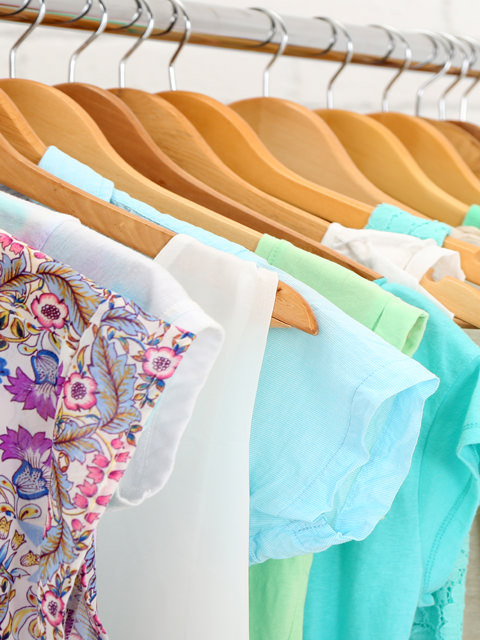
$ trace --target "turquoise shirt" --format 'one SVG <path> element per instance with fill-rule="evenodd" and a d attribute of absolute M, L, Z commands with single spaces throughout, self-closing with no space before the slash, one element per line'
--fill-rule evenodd
<path fill-rule="evenodd" d="M 438 380 L 423 367 L 350 318 L 321 295 L 242 247 L 194 226 L 166 215 L 114 188 L 113 183 L 54 148 L 49 148 L 40 164 L 44 169 L 99 197 L 178 233 L 186 233 L 207 244 L 277 272 L 282 280 L 297 290 L 310 304 L 318 320 L 319 335 L 312 336 L 297 330 L 270 329 L 258 387 L 252 424 L 250 448 L 251 515 L 250 524 L 250 563 L 258 563 L 270 558 L 284 558 L 325 549 L 332 545 L 367 537 L 380 518 L 384 516 L 408 471 L 420 426 L 424 402 L 437 388 Z"/>
<path fill-rule="evenodd" d="M 479 502 L 480 385 L 480 350 L 464 333 L 428 300 L 414 291 L 382 280 L 379 285 L 409 303 L 425 309 L 430 315 L 423 341 L 413 357 L 441 378 L 439 390 L 426 402 L 420 437 L 407 478 L 397 495 L 389 512 L 366 540 L 334 547 L 315 555 L 310 577 L 305 610 L 304 640 L 404 640 L 410 637 L 434 640 L 442 638 L 438 604 L 445 595 L 444 586 L 453 572 Z"/>
<path fill-rule="evenodd" d="M 392 205 L 386 204 L 381 204 L 374 209 L 365 228 L 398 233 L 414 236 L 422 239 L 426 239 L 430 238 L 434 239 L 439 246 L 443 246 L 446 236 L 450 234 L 452 227 L 444 223 L 438 221 L 419 218 Z"/>

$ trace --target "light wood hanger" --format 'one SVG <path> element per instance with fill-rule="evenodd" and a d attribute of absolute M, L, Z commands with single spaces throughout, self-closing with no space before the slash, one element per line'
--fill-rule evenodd
<path fill-rule="evenodd" d="M 159 252 L 175 234 L 160 226 L 103 201 L 57 178 L 37 166 L 47 148 L 31 128 L 21 113 L 4 92 L 0 90 L 0 181 L 7 186 L 53 209 L 73 215 L 87 226 L 103 234 L 152 258 L 156 256 Z M 272 317 L 272 326 L 294 326 L 306 332 L 315 334 L 318 330 L 316 319 L 310 307 L 299 294 L 283 282 L 279 282 Z M 249 233 L 249 248 L 254 250 L 261 236 Z M 4 131 L 8 133 L 9 141 L 3 136 Z"/>
<path fill-rule="evenodd" d="M 362 174 L 331 129 L 306 107 L 291 101 L 270 97 L 260 97 L 235 102 L 230 105 L 255 131 L 265 145 L 274 156 L 287 167 L 308 180 L 373 206 L 383 202 L 405 209 L 405 205 L 380 190 Z"/>
<path fill-rule="evenodd" d="M 445 136 L 449 142 L 453 145 L 456 150 L 478 179 L 480 175 L 480 141 L 465 129 L 452 122 L 441 120 L 428 119 L 427 121 Z"/>
<path fill-rule="evenodd" d="M 466 122 L 458 120 L 450 120 L 448 121 L 462 128 L 472 135 L 474 138 L 480 142 L 480 126 L 470 122 Z"/>
<path fill-rule="evenodd" d="M 337 109 L 314 110 L 333 130 L 361 171 L 380 188 L 398 199 L 403 199 L 427 217 L 441 219 L 446 216 L 452 218 L 452 211 L 456 214 L 460 226 L 466 212 L 463 204 L 442 190 L 423 173 L 405 147 L 391 131 L 374 119 L 364 115 Z M 480 251 L 477 247 L 447 236 L 443 247 L 458 251 L 461 256 L 462 268 L 470 281 L 480 284 Z"/>
<path fill-rule="evenodd" d="M 480 180 L 476 177 L 447 138 L 428 122 L 418 117 L 405 114 L 389 112 L 370 114 L 370 116 L 390 129 L 400 140 L 410 152 L 427 176 L 443 189 L 465 204 L 465 215 L 469 206 L 480 201 Z M 451 220 L 445 219 L 444 221 L 455 226 L 462 223 L 457 221 L 456 215 Z"/>
<path fill-rule="evenodd" d="M 208 96 L 184 91 L 174 91 L 157 94 L 178 108 L 191 121 L 215 152 L 232 170 L 256 187 L 324 219 L 352 226 L 360 227 L 365 225 L 371 212 L 371 207 L 322 187 L 302 178 L 282 165 L 266 148 L 250 126 L 232 109 Z"/>
<path fill-rule="evenodd" d="M 158 146 L 180 166 L 203 182 L 250 208 L 278 222 L 285 222 L 284 215 L 293 220 L 302 216 L 302 210 L 264 192 L 244 180 L 222 162 L 191 122 L 174 106 L 159 97 L 140 90 L 127 88 L 109 90 L 122 99 L 132 110 Z"/>
<path fill-rule="evenodd" d="M 57 85 L 59 89 L 75 100 L 93 118 L 115 150 L 134 168 L 152 181 L 173 192 L 232 219 L 240 219 L 244 213 L 254 215 L 253 211 L 229 197 L 215 190 L 188 173 L 178 165 L 156 145 L 143 126 L 126 104 L 110 92 L 88 84 L 73 82 Z"/>

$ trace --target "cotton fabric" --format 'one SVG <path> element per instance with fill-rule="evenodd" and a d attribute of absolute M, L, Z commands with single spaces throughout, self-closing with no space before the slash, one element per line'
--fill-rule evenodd
<path fill-rule="evenodd" d="M 54 640 L 93 637 L 108 638 L 96 611 L 95 530 L 130 459 L 145 422 L 195 337 L 192 333 L 143 313 L 136 304 L 96 285 L 72 269 L 25 245 L 5 232 L 0 232 L 0 326 L 2 418 L 0 428 L 2 514 L 0 558 L 0 621 L 2 637 L 35 638 Z"/>
<path fill-rule="evenodd" d="M 249 466 L 249 437 L 255 398 L 278 281 L 276 274 L 208 247 L 189 237 L 176 235 L 156 258 L 226 330 L 224 347 L 198 400 L 197 405 L 180 445 L 173 474 L 161 493 L 139 508 L 110 513 L 99 531 L 98 542 L 99 585 L 103 594 L 102 614 L 115 640 L 129 640 L 134 637 L 179 640 L 198 637 L 213 640 L 248 640 Z"/>
<path fill-rule="evenodd" d="M 49 147 L 41 162 L 43 168 L 138 215 L 179 233 L 187 233 L 203 243 L 275 271 L 310 303 L 321 329 L 317 337 L 295 330 L 271 330 L 268 337 L 253 416 L 250 446 L 250 563 L 258 563 L 270 558 L 283 558 L 327 548 L 331 545 L 365 537 L 387 511 L 407 472 L 416 441 L 425 399 L 435 391 L 438 381 L 427 371 L 347 316 L 318 293 L 245 249 L 194 226 L 168 216 L 114 188 L 113 184 L 53 147 Z M 278 394 L 290 380 L 289 393 Z"/>
<path fill-rule="evenodd" d="M 380 231 L 386 231 L 414 236 L 421 239 L 426 239 L 431 238 L 441 247 L 444 243 L 445 239 L 451 232 L 452 227 L 444 223 L 438 221 L 419 218 L 392 205 L 382 204 L 376 207 L 370 216 L 366 229 L 374 229 Z"/>
<path fill-rule="evenodd" d="M 380 273 L 390 281 L 410 287 L 427 297 L 453 319 L 454 315 L 443 305 L 426 291 L 420 284 L 422 278 L 431 268 L 433 280 L 439 280 L 447 275 L 463 281 L 466 277 L 461 267 L 459 252 L 439 247 L 432 238 L 422 240 L 413 236 L 403 235 L 400 242 L 398 234 L 390 232 L 367 229 L 352 229 L 333 222 L 329 227 L 321 242 L 327 246 L 346 256 L 351 258 Z"/>
<path fill-rule="evenodd" d="M 195 404 L 221 348 L 224 331 L 186 292 L 167 270 L 158 263 L 82 225 L 76 218 L 47 209 L 37 204 L 21 200 L 6 193 L 0 192 L 0 225 L 23 241 L 64 262 L 89 278 L 135 301 L 142 309 L 171 323 L 190 327 L 197 337 L 183 366 L 182 376 L 174 376 L 163 395 L 161 411 L 153 411 L 130 464 L 127 476 L 122 478 L 109 508 L 136 505 L 158 492 L 165 484 L 172 470 L 179 442 L 194 410 Z"/>
<path fill-rule="evenodd" d="M 472 226 L 480 229 L 480 205 L 474 204 L 470 206 L 464 219 L 462 224 L 468 226 Z"/>
<path fill-rule="evenodd" d="M 426 402 L 421 431 L 409 474 L 397 495 L 389 512 L 366 540 L 333 548 L 315 556 L 311 570 L 305 610 L 304 640 L 358 640 L 384 637 L 394 640 L 409 639 L 415 619 L 427 608 L 435 605 L 437 592 L 443 588 L 451 575 L 472 522 L 479 498 L 478 446 L 480 441 L 480 351 L 457 326 L 417 293 L 401 286 L 381 281 L 379 285 L 410 303 L 424 308 L 430 315 L 423 341 L 413 357 L 440 377 L 440 389 Z"/>
<path fill-rule="evenodd" d="M 480 246 L 480 228 L 472 226 L 462 226 L 453 228 L 449 235 L 452 237 L 477 246 Z"/>

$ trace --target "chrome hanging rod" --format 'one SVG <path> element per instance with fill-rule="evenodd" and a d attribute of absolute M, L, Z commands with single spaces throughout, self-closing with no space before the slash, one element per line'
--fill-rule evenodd
<path fill-rule="evenodd" d="M 211 5 L 204 3 L 184 2 L 193 26 L 189 44 L 273 53 L 279 45 L 272 42 L 265 44 L 271 27 L 269 18 L 258 11 Z M 346 43 L 342 37 L 327 53 L 323 53 L 331 39 L 331 28 L 328 23 L 310 18 L 283 16 L 290 37 L 284 55 L 340 61 L 344 58 Z M 386 61 L 384 57 L 390 46 L 388 35 L 383 30 L 369 26 L 359 26 L 346 24 L 347 29 L 353 40 L 355 53 L 351 63 L 400 68 L 404 63 L 404 52 L 399 40 Z M 86 0 L 48 0 L 46 12 L 42 25 L 77 29 L 96 30 L 102 15 L 95 3 L 88 15 L 77 21 L 70 22 L 80 15 Z M 138 36 L 144 31 L 148 23 L 148 16 L 144 15 L 132 26 L 134 3 L 123 0 L 107 0 L 109 22 L 106 31 L 113 33 Z M 425 71 L 437 71 L 440 60 L 432 60 L 432 42 L 424 35 L 414 32 L 404 32 L 412 51 L 411 69 L 420 68 Z M 179 41 L 183 33 L 183 24 L 181 19 L 169 33 L 164 33 L 171 17 L 171 4 L 164 0 L 149 0 L 155 19 L 155 26 L 151 38 Z M 0 19 L 25 22 L 31 22 L 36 14 L 36 1 L 32 0 L 26 9 L 18 11 L 26 4 L 25 0 L 12 0 L 0 3 Z M 472 77 L 480 77 L 480 56 L 467 74 Z M 459 53 L 448 72 L 454 74 L 459 73 L 462 61 Z"/>

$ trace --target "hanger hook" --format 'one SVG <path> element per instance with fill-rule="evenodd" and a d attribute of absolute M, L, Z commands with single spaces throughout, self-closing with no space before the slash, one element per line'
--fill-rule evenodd
<path fill-rule="evenodd" d="M 183 47 L 188 43 L 192 29 L 190 17 L 182 1 L 180 0 L 169 0 L 169 1 L 173 8 L 173 15 L 172 13 L 173 22 L 167 31 L 171 31 L 177 23 L 179 14 L 180 12 L 182 14 L 184 22 L 184 31 L 177 48 L 169 62 L 168 69 L 170 91 L 176 91 L 176 84 L 175 63 Z"/>
<path fill-rule="evenodd" d="M 464 93 L 461 98 L 460 103 L 460 108 L 459 117 L 460 121 L 465 122 L 467 118 L 468 98 L 471 92 L 477 85 L 480 81 L 480 76 L 473 79 L 473 81 Z M 477 54 L 478 46 L 478 42 L 474 39 L 466 36 L 462 36 L 457 38 L 469 46 L 472 53 L 472 57 L 470 59 L 470 68 L 475 64 L 478 58 Z"/>
<path fill-rule="evenodd" d="M 315 19 L 327 22 L 332 27 L 332 35 L 335 39 L 333 43 L 328 50 L 334 46 L 338 40 L 338 31 L 341 31 L 347 40 L 347 48 L 345 57 L 342 63 L 330 80 L 327 87 L 327 109 L 333 109 L 333 86 L 340 74 L 351 61 L 354 54 L 354 48 L 353 41 L 345 26 L 340 22 L 338 20 L 323 16 L 317 16 Z"/>
<path fill-rule="evenodd" d="M 263 97 L 269 97 L 270 72 L 273 66 L 281 55 L 283 54 L 288 43 L 288 31 L 285 23 L 282 17 L 276 12 L 272 10 L 259 7 L 252 7 L 249 9 L 261 12 L 268 16 L 271 22 L 271 33 L 268 40 L 263 44 L 268 44 L 275 36 L 278 31 L 281 30 L 281 40 L 277 50 L 269 62 L 264 70 L 263 77 Z"/>
<path fill-rule="evenodd" d="M 27 29 L 14 44 L 11 48 L 9 54 L 9 78 L 16 78 L 16 58 L 19 47 L 32 33 L 36 28 L 42 22 L 45 15 L 46 7 L 46 0 L 38 0 L 39 4 L 39 8 L 38 13 L 33 23 L 31 23 Z M 29 7 L 31 0 L 27 0 L 29 1 L 23 6 L 22 10 Z M 18 12 L 15 12 L 9 15 L 13 15 Z"/>
<path fill-rule="evenodd" d="M 439 98 L 438 105 L 439 116 L 441 120 L 446 120 L 446 97 L 458 83 L 466 77 L 472 63 L 464 44 L 454 37 L 448 34 L 442 33 L 441 35 L 451 43 L 455 51 L 456 46 L 462 55 L 462 61 L 459 73 L 452 83 L 446 88 Z"/>
<path fill-rule="evenodd" d="M 143 0 L 143 5 L 148 15 L 148 23 L 144 31 L 141 36 L 137 38 L 134 44 L 122 58 L 119 64 L 119 88 L 125 88 L 126 84 L 125 78 L 126 70 L 126 63 L 131 56 L 140 46 L 144 42 L 150 37 L 155 25 L 155 18 L 152 10 L 147 0 Z M 173 11 L 167 28 L 163 31 L 157 34 L 157 35 L 161 36 L 169 33 L 176 23 L 177 17 L 177 11 L 175 5 L 169 0 L 173 7 Z M 142 15 L 142 9 L 141 0 L 137 0 L 141 8 L 140 13 L 137 19 Z"/>
<path fill-rule="evenodd" d="M 382 29 L 386 32 L 389 37 L 390 42 L 390 46 L 388 51 L 381 61 L 387 61 L 395 48 L 395 37 L 397 37 L 401 42 L 404 48 L 404 62 L 390 81 L 385 88 L 382 95 L 382 112 L 389 112 L 389 101 L 388 96 L 393 86 L 398 80 L 402 74 L 410 68 L 412 57 L 412 50 L 410 44 L 402 33 L 391 26 L 372 24 L 370 27 Z"/>
<path fill-rule="evenodd" d="M 102 0 L 96 0 L 102 12 L 101 20 L 98 27 L 76 51 L 72 55 L 69 61 L 68 74 L 68 82 L 74 82 L 76 66 L 78 56 L 104 32 L 108 23 L 108 14 L 106 6 Z"/>
<path fill-rule="evenodd" d="M 416 95 L 415 108 L 415 115 L 419 117 L 421 109 L 421 103 L 425 90 L 434 82 L 445 75 L 451 67 L 454 55 L 454 46 L 440 35 L 427 31 L 420 31 L 419 33 L 429 38 L 436 48 L 438 52 L 438 43 L 442 44 L 447 55 L 445 61 L 437 72 L 418 88 Z"/>

